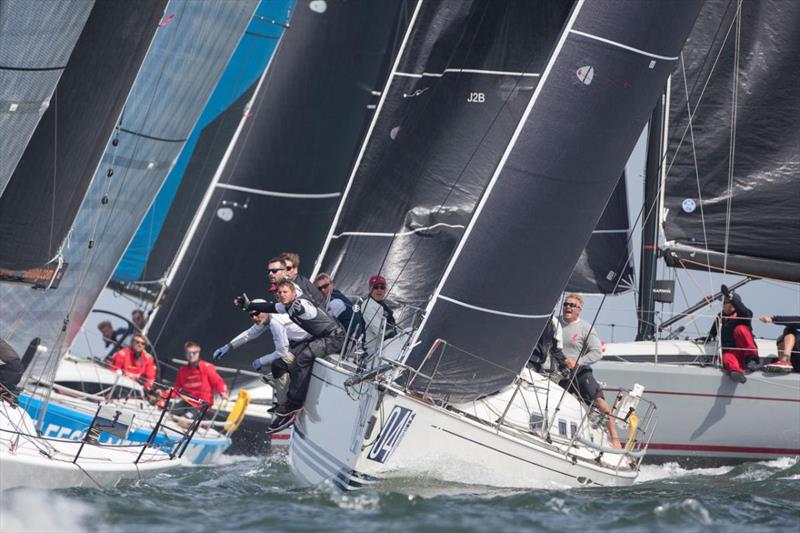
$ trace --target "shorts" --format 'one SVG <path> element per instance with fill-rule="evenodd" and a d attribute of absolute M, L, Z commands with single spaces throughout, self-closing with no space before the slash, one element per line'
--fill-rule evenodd
<path fill-rule="evenodd" d="M 585 367 L 579 367 L 577 375 L 574 380 L 568 378 L 559 383 L 562 387 L 567 388 L 568 392 L 574 394 L 584 401 L 586 404 L 590 404 L 599 398 L 603 396 L 601 387 L 594 377 L 591 368 Z"/>

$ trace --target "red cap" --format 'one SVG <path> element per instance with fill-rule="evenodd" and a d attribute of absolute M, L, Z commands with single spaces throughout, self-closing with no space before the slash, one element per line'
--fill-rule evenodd
<path fill-rule="evenodd" d="M 383 276 L 379 275 L 374 275 L 369 278 L 369 288 L 372 289 L 374 285 L 379 284 L 387 285 L 386 280 Z"/>

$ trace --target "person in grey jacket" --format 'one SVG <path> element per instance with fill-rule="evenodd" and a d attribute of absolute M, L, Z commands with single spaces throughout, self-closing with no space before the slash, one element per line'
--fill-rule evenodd
<path fill-rule="evenodd" d="M 572 293 L 566 296 L 564 300 L 561 320 L 563 340 L 563 352 L 566 357 L 565 364 L 572 374 L 560 383 L 561 386 L 576 394 L 587 404 L 594 404 L 599 411 L 607 415 L 611 415 L 611 408 L 604 398 L 602 389 L 593 375 L 591 365 L 602 359 L 602 343 L 594 330 L 589 323 L 579 318 L 583 305 L 583 300 L 580 295 Z M 613 419 L 609 417 L 607 425 L 613 447 L 621 447 Z"/>

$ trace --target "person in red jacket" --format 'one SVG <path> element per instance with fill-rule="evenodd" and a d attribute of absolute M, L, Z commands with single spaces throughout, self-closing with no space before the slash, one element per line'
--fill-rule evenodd
<path fill-rule="evenodd" d="M 147 343 L 146 338 L 140 334 L 136 334 L 133 338 L 130 347 L 123 348 L 115 353 L 111 358 L 111 369 L 115 371 L 120 370 L 129 378 L 140 382 L 146 390 L 152 389 L 156 376 L 156 369 L 154 357 L 145 350 Z"/>
<path fill-rule="evenodd" d="M 185 354 L 188 364 L 178 370 L 174 386 L 177 391 L 193 397 L 182 399 L 195 407 L 200 404 L 192 399 L 196 398 L 209 404 L 213 404 L 215 390 L 223 399 L 229 399 L 228 390 L 224 381 L 218 373 L 214 364 L 200 360 L 201 346 L 193 341 L 185 342 Z"/>

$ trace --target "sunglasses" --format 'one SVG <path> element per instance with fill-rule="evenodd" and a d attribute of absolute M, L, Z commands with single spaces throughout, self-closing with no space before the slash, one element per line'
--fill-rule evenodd
<path fill-rule="evenodd" d="M 188 350 L 184 353 L 188 356 L 199 355 L 201 351 L 197 350 Z"/>
<path fill-rule="evenodd" d="M 386 285 L 380 284 L 375 284 L 377 285 L 373 285 L 372 290 L 386 290 Z"/>
<path fill-rule="evenodd" d="M 568 308 L 576 308 L 580 309 L 581 307 L 577 304 L 569 302 L 565 302 L 563 305 L 563 307 Z"/>
<path fill-rule="evenodd" d="M 317 289 L 321 291 L 328 288 L 330 285 L 330 283 L 327 283 L 317 286 Z"/>
<path fill-rule="evenodd" d="M 295 268 L 295 266 L 293 265 L 287 265 L 286 268 L 286 270 L 294 270 Z"/>
<path fill-rule="evenodd" d="M 269 274 L 270 273 L 274 273 L 272 274 L 288 269 L 280 268 L 272 268 L 268 269 Z"/>
<path fill-rule="evenodd" d="M 140 341 L 136 340 L 138 341 L 133 341 L 132 345 L 145 345 L 146 343 L 142 341 Z"/>

